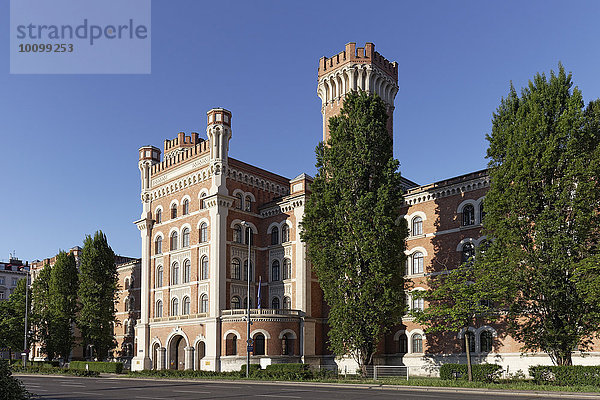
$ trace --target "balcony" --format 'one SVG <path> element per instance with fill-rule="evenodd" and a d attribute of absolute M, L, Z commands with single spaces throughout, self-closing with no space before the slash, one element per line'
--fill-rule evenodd
<path fill-rule="evenodd" d="M 298 317 L 303 316 L 303 312 L 299 310 L 287 309 L 274 309 L 262 308 L 260 309 L 250 309 L 251 319 L 252 317 L 267 316 L 275 316 L 273 315 L 282 316 L 291 316 Z M 233 316 L 244 316 L 248 313 L 246 309 L 230 309 L 226 310 L 222 310 L 222 317 Z"/>

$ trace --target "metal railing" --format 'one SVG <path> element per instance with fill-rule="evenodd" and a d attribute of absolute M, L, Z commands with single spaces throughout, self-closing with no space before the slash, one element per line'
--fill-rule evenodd
<path fill-rule="evenodd" d="M 373 368 L 373 379 L 376 380 L 383 378 L 387 378 L 398 377 L 409 379 L 409 366 L 398 366 L 378 365 L 374 365 Z"/>

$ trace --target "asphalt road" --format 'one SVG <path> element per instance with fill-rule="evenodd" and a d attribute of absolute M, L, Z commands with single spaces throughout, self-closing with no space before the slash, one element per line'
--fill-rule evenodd
<path fill-rule="evenodd" d="M 409 389 L 405 388 L 383 389 L 376 387 L 346 387 L 327 385 L 263 383 L 230 382 L 226 381 L 195 382 L 167 380 L 146 380 L 119 378 L 87 378 L 56 376 L 22 376 L 17 376 L 25 385 L 29 391 L 38 395 L 40 399 L 102 400 L 123 399 L 129 400 L 146 399 L 154 400 L 173 399 L 183 400 L 194 399 L 251 399 L 274 400 L 308 399 L 312 400 L 329 399 L 357 400 L 362 399 L 416 399 L 420 400 L 437 399 L 475 399 L 492 398 L 489 400 L 549 398 L 566 398 L 535 394 L 525 396 L 508 393 L 472 392 L 440 391 L 430 388 Z"/>

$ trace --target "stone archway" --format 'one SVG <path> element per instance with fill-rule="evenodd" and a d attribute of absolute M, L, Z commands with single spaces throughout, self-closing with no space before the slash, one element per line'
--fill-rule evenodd
<path fill-rule="evenodd" d="M 204 358 L 205 354 L 205 342 L 201 341 L 199 341 L 196 345 L 195 354 L 196 352 L 196 369 L 201 371 L 202 367 L 202 359 Z"/>
<path fill-rule="evenodd" d="M 168 368 L 172 369 L 185 370 L 185 353 L 186 341 L 184 337 L 180 335 L 176 335 L 171 338 L 168 351 L 169 353 L 169 364 Z"/>

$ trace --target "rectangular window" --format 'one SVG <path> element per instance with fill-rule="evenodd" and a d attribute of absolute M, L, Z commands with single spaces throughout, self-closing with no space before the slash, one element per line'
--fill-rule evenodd
<path fill-rule="evenodd" d="M 16 286 L 18 282 L 18 278 L 13 278 L 12 281 L 12 285 L 15 286 Z"/>
<path fill-rule="evenodd" d="M 0 277 L 0 284 L 3 285 L 4 285 L 5 281 L 4 277 Z"/>
<path fill-rule="evenodd" d="M 0 299 L 5 299 L 5 295 L 3 291 L 1 292 L 0 293 Z"/>

